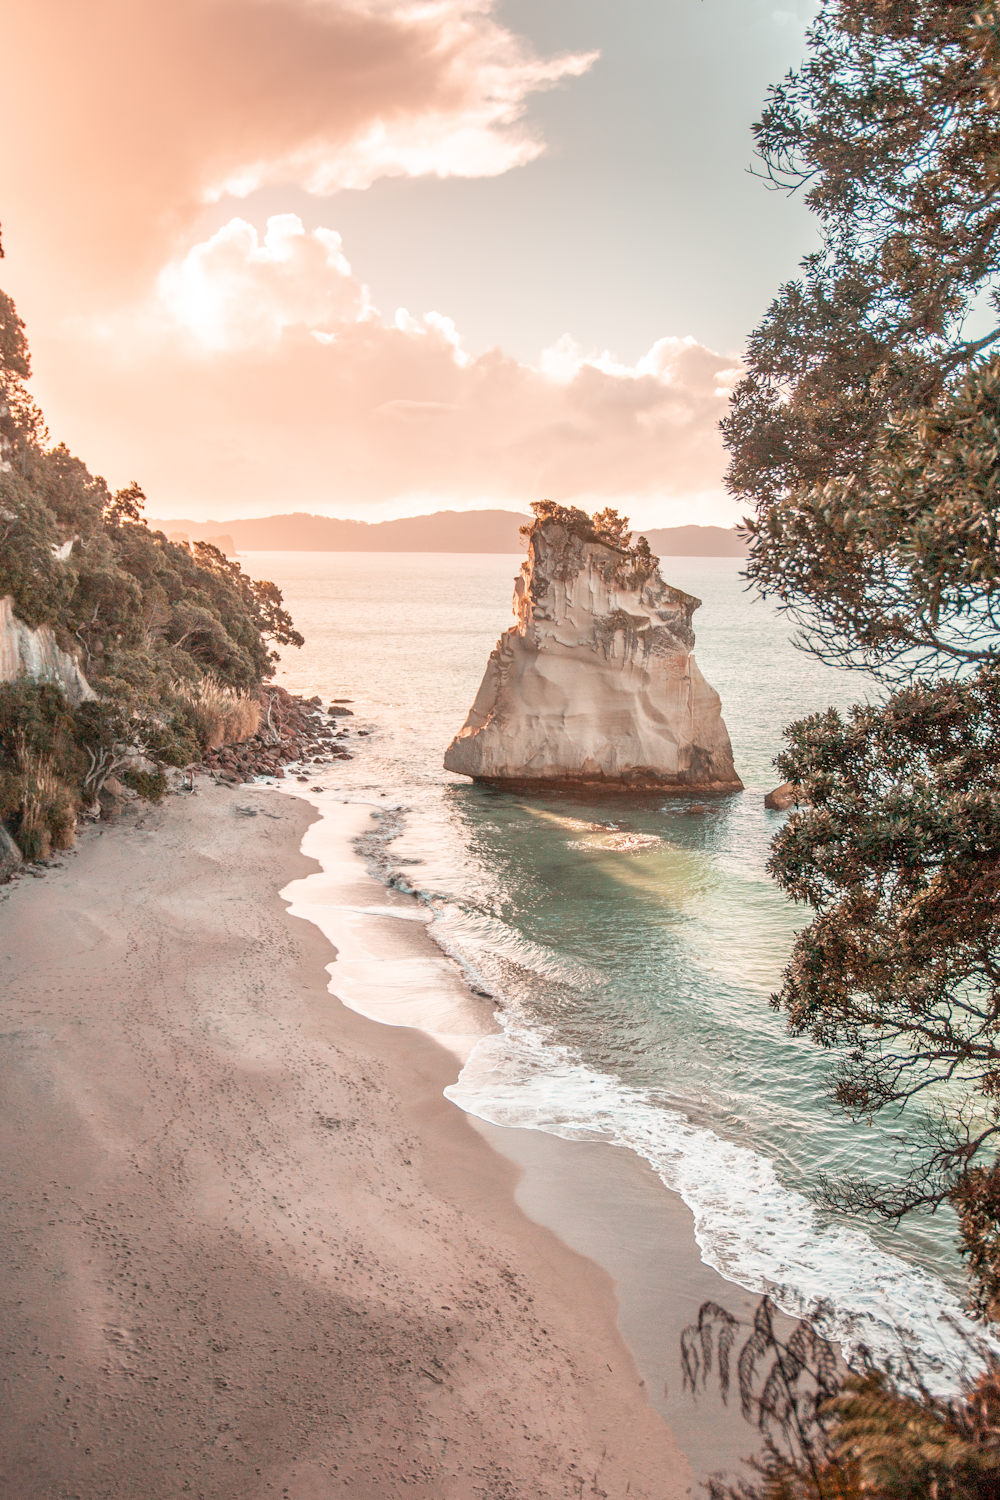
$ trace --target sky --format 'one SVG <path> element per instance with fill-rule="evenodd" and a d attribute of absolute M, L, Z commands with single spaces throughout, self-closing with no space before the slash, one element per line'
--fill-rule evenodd
<path fill-rule="evenodd" d="M 724 460 L 718 428 L 749 331 L 816 238 L 806 210 L 753 178 L 751 128 L 769 87 L 802 58 L 809 7 L 744 0 L 243 0 L 6 0 L 3 33 L 11 67 L 1 99 L 0 215 L 6 256 L 0 278 L 26 323 L 34 364 L 33 390 L 51 429 L 115 488 L 137 479 L 153 516 L 223 519 L 298 510 L 371 520 L 446 508 L 525 507 L 542 496 L 587 507 L 615 505 L 642 526 L 734 523 L 740 510 L 721 488 Z"/>

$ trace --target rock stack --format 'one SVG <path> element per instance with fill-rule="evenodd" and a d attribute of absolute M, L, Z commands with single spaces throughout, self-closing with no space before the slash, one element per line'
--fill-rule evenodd
<path fill-rule="evenodd" d="M 704 793 L 742 790 L 718 697 L 694 663 L 692 617 L 701 601 L 666 584 L 643 538 L 631 547 L 626 523 L 609 511 L 591 519 L 581 511 L 540 502 L 528 538 L 528 556 L 515 583 L 516 626 L 504 633 L 490 657 L 483 682 L 465 724 L 445 753 L 445 768 L 483 782 L 612 785 L 625 788 Z"/>

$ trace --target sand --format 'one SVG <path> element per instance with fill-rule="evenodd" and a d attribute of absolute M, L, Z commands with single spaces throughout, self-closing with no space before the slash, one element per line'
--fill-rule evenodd
<path fill-rule="evenodd" d="M 493 1022 L 455 981 L 456 1012 L 437 1039 L 403 1025 L 380 1025 L 337 1000 L 337 957 L 318 926 L 291 915 L 276 892 L 317 872 L 298 848 L 315 812 L 304 803 L 257 788 L 222 789 L 200 781 L 196 795 L 128 813 L 119 826 L 90 830 L 62 868 L 17 884 L 0 907 L 3 1024 L 0 1045 L 4 1385 L 0 1493 L 11 1500 L 271 1496 L 300 1500 L 418 1496 L 444 1500 L 605 1496 L 668 1499 L 691 1492 L 692 1475 L 616 1328 L 617 1304 L 609 1275 L 525 1214 L 514 1197 L 520 1172 L 441 1093 L 457 1073 L 457 1039 Z M 418 923 L 366 914 L 390 945 L 429 943 Z M 365 956 L 344 959 L 344 986 L 359 1004 Z"/>

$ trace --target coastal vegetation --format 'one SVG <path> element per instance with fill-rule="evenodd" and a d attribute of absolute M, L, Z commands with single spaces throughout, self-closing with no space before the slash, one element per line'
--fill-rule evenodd
<path fill-rule="evenodd" d="M 807 61 L 772 90 L 756 134 L 763 175 L 772 187 L 801 192 L 816 218 L 821 244 L 777 295 L 750 341 L 746 371 L 724 425 L 731 492 L 750 503 L 748 578 L 799 627 L 801 644 L 827 662 L 866 670 L 870 700 L 843 714 L 832 709 L 790 726 L 778 765 L 800 802 L 774 840 L 769 869 L 783 890 L 812 910 L 773 1000 L 793 1031 L 837 1052 L 833 1098 L 856 1121 L 887 1114 L 899 1131 L 901 1175 L 826 1182 L 827 1206 L 895 1221 L 915 1211 L 954 1210 L 970 1281 L 969 1310 L 986 1321 L 1000 1317 L 1000 586 L 1000 6 L 938 0 L 825 0 L 809 31 Z M 952 1401 L 928 1391 L 915 1363 L 879 1370 L 862 1354 L 845 1377 L 821 1336 L 820 1308 L 783 1344 L 765 1302 L 739 1361 L 742 1404 L 766 1440 L 754 1484 L 714 1486 L 715 1497 L 993 1497 L 1000 1479 L 1000 1364 L 981 1348 L 979 1372 Z M 723 1309 L 709 1309 L 685 1345 L 690 1379 L 707 1366 L 713 1330 L 728 1352 L 737 1336 Z M 761 1388 L 753 1378 L 766 1352 L 774 1361 Z"/>
<path fill-rule="evenodd" d="M 826 660 L 866 670 L 883 689 L 880 700 L 844 716 L 832 710 L 792 726 L 779 766 L 805 803 L 775 840 L 770 868 L 780 885 L 815 914 L 798 939 L 778 997 L 793 1030 L 841 1052 L 834 1097 L 857 1120 L 884 1110 L 902 1117 L 911 1168 L 902 1181 L 830 1183 L 830 1203 L 895 1219 L 915 1209 L 955 1208 L 972 1281 L 971 1306 L 983 1316 L 1000 1310 L 1000 773 L 994 750 L 1000 687 L 1000 297 L 995 284 L 1000 262 L 1000 8 L 929 1 L 916 5 L 870 0 L 828 0 L 810 29 L 807 62 L 773 91 L 756 132 L 764 172 L 772 184 L 802 190 L 820 225 L 821 247 L 804 261 L 804 278 L 783 287 L 751 339 L 747 372 L 724 428 L 732 459 L 728 480 L 734 494 L 756 502 L 747 575 L 801 626 L 804 645 Z"/>
<path fill-rule="evenodd" d="M 520 536 L 528 542 L 546 522 L 554 522 L 565 527 L 582 541 L 599 543 L 621 553 L 620 573 L 622 577 L 627 575 L 640 583 L 653 576 L 659 561 L 653 554 L 645 535 L 633 540 L 629 519 L 620 515 L 616 509 L 608 507 L 591 516 L 577 507 L 564 507 L 553 501 L 547 499 L 530 504 L 535 520 L 520 527 Z"/>
<path fill-rule="evenodd" d="M 707 1483 L 711 1500 L 936 1500 L 995 1500 L 1000 1482 L 1000 1361 L 986 1349 L 981 1350 L 981 1367 L 950 1400 L 929 1391 L 915 1359 L 906 1351 L 896 1372 L 881 1368 L 860 1348 L 846 1374 L 824 1329 L 830 1309 L 821 1305 L 783 1334 L 772 1298 L 764 1296 L 737 1354 L 741 1325 L 728 1310 L 710 1301 L 701 1306 L 697 1321 L 681 1335 L 683 1384 L 695 1394 L 715 1374 L 724 1400 L 728 1399 L 734 1364 L 742 1416 L 758 1430 L 763 1444 L 761 1453 L 748 1461 L 756 1480 L 730 1483 L 717 1476 Z"/>
<path fill-rule="evenodd" d="M 42 416 L 27 390 L 30 362 L 24 327 L 11 300 L 0 292 L 0 598 L 10 598 L 15 616 L 28 627 L 48 629 L 58 648 L 77 663 L 94 695 L 73 704 L 61 684 L 24 676 L 0 684 L 0 816 L 27 858 L 44 858 L 50 848 L 69 847 L 80 808 L 94 805 L 112 775 L 144 796 L 163 795 L 163 767 L 186 765 L 224 742 L 246 740 L 258 728 L 260 686 L 274 672 L 275 645 L 302 644 L 275 585 L 248 579 L 237 563 L 209 544 L 177 545 L 144 524 L 144 495 L 136 483 L 114 493 L 62 444 L 51 444 Z"/>

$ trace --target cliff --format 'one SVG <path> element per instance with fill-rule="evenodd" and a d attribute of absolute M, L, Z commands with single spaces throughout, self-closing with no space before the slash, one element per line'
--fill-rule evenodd
<path fill-rule="evenodd" d="M 692 618 L 701 601 L 666 584 L 645 544 L 629 549 L 623 523 L 609 511 L 595 518 L 543 502 L 529 537 L 528 556 L 515 583 L 516 626 L 504 633 L 491 655 L 482 684 L 465 725 L 446 751 L 444 768 L 479 780 L 609 784 L 676 791 L 717 792 L 741 790 L 718 697 L 694 663 Z"/>
<path fill-rule="evenodd" d="M 12 598 L 0 598 L 0 682 L 12 681 L 23 675 L 33 679 L 53 682 L 61 686 L 72 706 L 96 696 L 74 658 L 58 646 L 52 627 L 45 625 L 33 629 L 22 622 L 14 612 Z"/>

